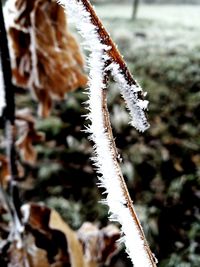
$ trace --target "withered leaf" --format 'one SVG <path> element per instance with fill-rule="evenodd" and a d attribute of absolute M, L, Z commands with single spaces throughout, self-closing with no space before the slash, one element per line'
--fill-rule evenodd
<path fill-rule="evenodd" d="M 68 262 L 73 267 L 95 267 L 99 266 L 103 263 L 107 265 L 113 255 L 118 252 L 119 248 L 115 241 L 120 237 L 120 230 L 114 225 L 110 225 L 104 228 L 100 229 L 95 225 L 91 223 L 84 223 L 78 232 L 72 230 L 56 211 L 48 208 L 42 205 L 34 204 L 27 204 L 22 207 L 22 210 L 24 221 L 28 227 L 25 228 L 34 235 L 38 247 L 47 251 L 48 260 L 50 260 L 49 250 L 53 254 L 54 266 L 58 266 L 62 262 Z M 64 236 L 66 243 L 62 242 L 61 241 Z M 50 248 L 54 246 L 54 249 Z M 57 251 L 55 248 L 56 245 Z"/>
<path fill-rule="evenodd" d="M 22 121 L 24 124 L 23 133 L 19 139 L 17 140 L 16 145 L 19 149 L 24 162 L 31 164 L 34 164 L 36 160 L 37 156 L 37 154 L 33 145 L 34 143 L 43 141 L 45 138 L 45 137 L 44 133 L 38 132 L 36 131 L 34 126 L 35 122 L 34 118 L 30 115 L 21 113 L 16 116 L 16 119 Z"/>
<path fill-rule="evenodd" d="M 85 267 L 80 260 L 81 256 L 83 258 L 80 244 L 77 239 L 74 233 L 62 220 L 58 213 L 42 205 L 34 204 L 27 204 L 22 207 L 22 212 L 24 216 L 24 221 L 27 225 L 26 229 L 34 235 L 36 240 L 36 245 L 41 248 L 47 251 L 48 260 L 51 262 L 52 266 L 72 266 L 76 267 L 81 266 Z M 75 247 L 71 247 L 71 243 L 76 242 Z M 76 255 L 77 259 L 73 259 L 74 252 Z M 77 250 L 80 254 L 76 254 Z M 79 252 L 77 247 L 80 247 Z M 77 263 L 75 266 L 73 262 Z M 63 265 L 67 263 L 69 265 Z"/>
<path fill-rule="evenodd" d="M 85 261 L 83 255 L 82 247 L 77 237 L 77 235 L 63 220 L 58 213 L 54 210 L 52 210 L 49 223 L 49 227 L 52 229 L 56 229 L 63 232 L 65 235 L 68 242 L 68 249 L 70 257 L 71 265 L 73 267 L 85 266 Z"/>
<path fill-rule="evenodd" d="M 10 178 L 10 175 L 8 163 L 7 159 L 4 155 L 0 155 L 0 182 L 1 186 L 5 187 L 7 184 Z"/>
<path fill-rule="evenodd" d="M 79 240 L 81 241 L 83 247 L 84 253 L 84 255 L 88 263 L 100 263 L 109 264 L 111 259 L 119 250 L 119 246 L 120 245 L 115 242 L 120 238 L 120 231 L 115 225 L 111 224 L 104 228 L 100 229 L 95 225 L 91 223 L 87 222 L 85 222 L 79 230 L 78 233 Z"/>
<path fill-rule="evenodd" d="M 10 180 L 10 172 L 8 164 L 8 160 L 7 160 L 6 156 L 0 154 L 0 183 L 3 188 L 6 188 L 8 184 L 8 183 Z M 22 178 L 24 175 L 24 170 L 23 166 L 18 162 L 20 161 L 16 161 L 17 168 L 18 174 L 18 178 Z"/>
<path fill-rule="evenodd" d="M 42 249 L 37 247 L 35 243 L 35 239 L 33 235 L 29 233 L 27 233 L 24 242 L 23 246 L 20 248 L 17 247 L 15 242 L 12 243 L 9 248 L 8 252 L 8 256 L 9 262 L 8 266 L 13 267 L 20 267 L 24 266 L 37 267 L 51 267 L 50 263 L 48 262 L 47 255 L 46 251 Z"/>
<path fill-rule="evenodd" d="M 13 73 L 13 81 L 18 86 L 31 89 L 35 97 L 39 102 L 39 114 L 44 117 L 49 115 L 52 105 L 52 99 L 63 99 L 66 93 L 81 87 L 85 87 L 87 82 L 87 78 L 83 71 L 84 61 L 78 43 L 72 35 L 67 29 L 66 15 L 65 15 L 62 7 L 53 0 L 15 0 L 13 6 L 13 0 L 8 0 L 7 7 L 7 11 L 13 14 L 13 16 L 8 16 L 7 26 L 9 35 L 11 62 Z"/>

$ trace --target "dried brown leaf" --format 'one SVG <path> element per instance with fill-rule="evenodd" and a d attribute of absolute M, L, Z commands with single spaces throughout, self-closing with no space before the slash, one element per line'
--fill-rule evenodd
<path fill-rule="evenodd" d="M 3 155 L 0 154 L 0 185 L 4 188 L 6 188 L 8 184 L 8 183 L 10 180 L 10 173 L 7 157 Z M 16 163 L 17 167 L 18 174 L 17 177 L 20 178 L 24 177 L 24 169 L 22 165 L 17 161 Z"/>
<path fill-rule="evenodd" d="M 15 10 L 11 9 L 13 0 L 9 0 L 7 5 L 9 12 L 14 12 L 13 21 L 7 21 L 12 60 L 13 79 L 16 85 L 26 88 L 30 88 L 33 92 L 36 99 L 39 100 L 39 114 L 44 117 L 49 115 L 52 105 L 52 99 L 63 99 L 66 93 L 81 87 L 85 87 L 87 82 L 87 78 L 83 71 L 84 61 L 78 43 L 72 35 L 67 29 L 66 16 L 62 8 L 54 0 L 15 0 Z"/>
<path fill-rule="evenodd" d="M 26 111 L 23 113 L 17 114 L 16 118 L 18 121 L 22 121 L 24 124 L 22 128 L 23 128 L 23 132 L 20 138 L 17 140 L 16 145 L 20 151 L 21 156 L 24 162 L 31 164 L 34 164 L 36 160 L 37 156 L 37 154 L 33 145 L 35 143 L 43 141 L 45 138 L 45 137 L 44 133 L 38 132 L 35 129 L 35 123 L 34 118 L 30 115 L 26 113 Z"/>
<path fill-rule="evenodd" d="M 5 187 L 10 179 L 10 175 L 8 163 L 7 159 L 4 155 L 0 155 L 0 182 L 1 186 Z"/>
<path fill-rule="evenodd" d="M 11 60 L 12 66 L 13 80 L 16 85 L 23 88 L 27 88 L 28 87 L 30 82 L 31 67 L 31 59 L 30 61 L 31 56 L 31 52 L 29 48 L 30 46 L 30 36 L 29 32 L 24 32 L 14 27 L 10 27 L 9 29 L 9 33 L 8 35 L 11 40 L 15 40 L 12 43 L 12 47 L 13 51 L 11 50 L 14 53 Z"/>
<path fill-rule="evenodd" d="M 48 261 L 51 263 L 51 267 L 71 266 L 71 255 L 69 255 L 70 251 L 68 241 L 65 235 L 62 231 L 59 226 L 59 219 L 55 218 L 52 219 L 52 215 L 53 211 L 46 207 L 42 205 L 32 204 L 27 204 L 22 207 L 22 212 L 24 216 L 24 220 L 26 225 L 27 230 L 35 236 L 36 244 L 39 248 L 41 248 L 47 252 Z M 55 229 L 51 228 L 51 223 L 54 225 L 56 223 Z M 80 267 L 83 265 L 79 265 Z"/>
<path fill-rule="evenodd" d="M 96 263 L 100 263 L 109 264 L 111 259 L 119 250 L 119 246 L 116 242 L 120 237 L 120 232 L 118 228 L 114 225 L 112 224 L 100 229 L 95 225 L 91 223 L 87 222 L 82 225 L 83 226 L 79 229 L 78 234 L 79 240 L 81 241 L 84 251 L 84 255 L 88 263 L 92 264 Z"/>
<path fill-rule="evenodd" d="M 43 242 L 43 250 L 46 243 L 46 249 L 48 251 L 47 247 L 51 247 L 52 242 L 57 245 L 58 251 L 57 255 L 54 256 L 54 262 L 52 266 L 63 266 L 61 264 L 64 260 L 69 262 L 71 267 L 95 267 L 99 266 L 103 263 L 108 264 L 111 258 L 119 249 L 118 244 L 117 246 L 116 241 L 120 236 L 119 229 L 114 225 L 110 225 L 104 228 L 100 229 L 97 226 L 90 223 L 84 223 L 78 232 L 73 231 L 55 210 L 52 210 L 44 206 L 36 204 L 27 204 L 22 207 L 22 211 L 24 215 L 24 220 L 31 228 L 31 234 L 35 233 L 36 243 L 38 246 L 40 243 L 40 237 L 42 234 Z M 60 243 L 56 243 L 61 234 L 64 236 L 67 243 L 66 248 Z M 47 243 L 44 242 L 45 238 L 49 241 Z"/>
<path fill-rule="evenodd" d="M 52 229 L 56 229 L 63 232 L 65 235 L 68 242 L 68 251 L 70 256 L 71 266 L 74 267 L 84 267 L 85 265 L 85 263 L 83 255 L 82 247 L 77 237 L 76 233 L 72 230 L 70 228 L 62 219 L 58 213 L 54 210 L 52 210 L 51 213 L 50 217 L 49 226 Z"/>
<path fill-rule="evenodd" d="M 46 251 L 42 249 L 37 247 L 35 243 L 35 239 L 32 234 L 28 233 L 26 236 L 25 241 L 22 247 L 18 248 L 15 242 L 10 245 L 8 252 L 8 256 L 9 262 L 8 266 L 17 267 L 27 266 L 32 267 L 51 267 L 50 263 L 48 262 L 47 255 Z"/>

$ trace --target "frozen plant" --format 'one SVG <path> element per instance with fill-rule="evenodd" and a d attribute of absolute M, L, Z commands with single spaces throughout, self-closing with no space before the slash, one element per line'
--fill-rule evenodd
<path fill-rule="evenodd" d="M 95 153 L 94 162 L 99 174 L 99 186 L 105 188 L 106 198 L 104 202 L 108 205 L 111 216 L 110 219 L 120 223 L 123 236 L 121 240 L 125 243 L 126 249 L 135 267 L 156 267 L 156 260 L 149 247 L 142 228 L 135 211 L 124 180 L 119 163 L 120 158 L 116 148 L 112 132 L 109 115 L 107 108 L 107 84 L 109 75 L 112 75 L 114 79 L 118 84 L 131 115 L 131 124 L 140 131 L 146 130 L 149 126 L 144 111 L 147 107 L 148 101 L 144 100 L 144 95 L 141 88 L 133 78 L 124 61 L 106 30 L 97 16 L 92 6 L 88 0 L 57 0 L 65 9 L 69 16 L 75 23 L 77 28 L 83 37 L 85 41 L 84 45 L 90 52 L 88 63 L 90 71 L 89 76 L 89 93 L 88 108 L 89 112 L 88 119 L 92 122 L 86 131 L 90 133 L 94 146 Z"/>

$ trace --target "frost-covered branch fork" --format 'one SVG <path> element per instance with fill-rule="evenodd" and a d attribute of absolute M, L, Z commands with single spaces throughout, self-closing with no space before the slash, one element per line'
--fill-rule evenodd
<path fill-rule="evenodd" d="M 105 47 L 104 51 L 105 55 L 104 57 L 106 69 L 110 71 L 114 78 L 120 85 L 121 92 L 130 110 L 132 116 L 140 117 L 140 121 L 133 121 L 132 123 L 138 130 L 142 131 L 146 130 L 149 126 L 144 114 L 143 110 L 147 108 L 148 102 L 144 100 L 143 92 L 141 88 L 137 82 L 132 76 L 124 60 L 113 41 L 95 12 L 94 9 L 88 0 L 80 0 L 84 6 L 91 18 L 91 23 L 96 27 L 99 40 Z"/>
<path fill-rule="evenodd" d="M 80 31 L 85 40 L 86 48 L 94 52 L 97 52 L 101 50 L 102 54 L 101 60 L 107 65 L 107 70 L 109 70 L 115 80 L 119 85 L 121 93 L 125 100 L 128 108 L 130 112 L 132 119 L 131 124 L 135 127 L 142 132 L 146 130 L 149 126 L 149 123 L 147 121 L 144 110 L 146 110 L 148 105 L 148 101 L 144 100 L 145 93 L 143 93 L 142 89 L 139 85 L 136 80 L 134 80 L 126 64 L 113 41 L 101 22 L 94 10 L 94 9 L 88 0 L 58 0 L 59 3 L 66 7 L 67 12 L 72 19 L 76 21 L 77 27 Z M 95 39 L 94 37 L 90 32 L 95 31 Z"/>
<path fill-rule="evenodd" d="M 148 101 L 143 100 L 144 96 L 141 88 L 133 78 L 122 57 L 95 12 L 92 6 L 88 0 L 59 0 L 58 2 L 63 5 L 71 19 L 75 22 L 77 27 L 85 41 L 85 47 L 91 52 L 88 61 L 90 67 L 88 111 L 89 109 L 88 119 L 92 122 L 87 130 L 90 134 L 91 138 L 94 143 L 95 156 L 93 160 L 99 174 L 99 185 L 105 189 L 106 197 L 104 201 L 108 206 L 111 214 L 111 219 L 120 223 L 123 234 L 124 235 L 122 239 L 125 244 L 128 253 L 135 267 L 156 267 L 156 260 L 150 249 L 146 240 L 140 223 L 135 212 L 132 201 L 129 195 L 118 161 L 118 155 L 113 136 L 106 100 L 108 75 L 111 74 L 119 86 L 123 97 L 124 97 L 132 118 L 131 124 L 136 127 L 139 131 L 145 131 L 149 126 L 144 111 L 147 107 Z"/>
<path fill-rule="evenodd" d="M 106 45 L 108 49 L 104 52 L 108 54 L 108 59 L 104 61 L 108 61 L 107 62 L 108 67 L 111 63 L 113 63 L 117 64 L 120 72 L 126 81 L 129 86 L 133 85 L 139 89 L 141 88 L 133 78 L 123 58 L 119 52 L 116 46 L 112 40 L 109 34 L 104 27 L 101 21 L 98 17 L 89 1 L 85 0 L 80 0 L 76 2 L 82 2 L 86 10 L 90 15 L 92 24 L 97 27 L 97 33 L 99 37 L 100 42 L 105 45 Z M 143 100 L 142 90 L 137 91 L 137 89 L 135 93 L 137 95 L 138 99 L 139 99 Z M 112 69 L 111 66 L 110 69 Z"/>

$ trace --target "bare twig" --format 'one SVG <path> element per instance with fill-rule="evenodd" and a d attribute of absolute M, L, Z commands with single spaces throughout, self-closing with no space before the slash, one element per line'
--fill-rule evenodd
<path fill-rule="evenodd" d="M 9 170 L 9 180 L 7 192 L 6 192 L 1 183 L 1 191 L 3 196 L 12 220 L 13 225 L 13 229 L 11 229 L 10 237 L 10 241 L 17 241 L 17 245 L 22 249 L 24 245 L 23 238 L 23 232 L 24 228 L 21 220 L 21 216 L 19 196 L 18 188 L 16 182 L 18 174 L 17 166 L 16 162 L 15 139 L 15 101 L 14 97 L 15 87 L 12 83 L 12 74 L 10 60 L 7 37 L 4 20 L 2 5 L 2 1 L 0 0 L 0 55 L 2 67 L 6 105 L 4 111 L 3 116 L 5 123 L 6 150 L 7 157 Z M 25 266 L 29 266 L 28 261 L 24 257 L 23 264 Z"/>

